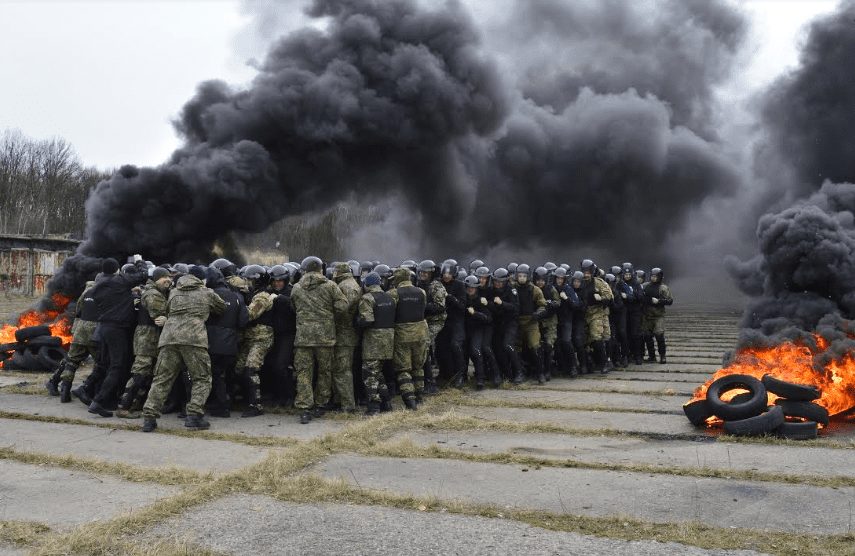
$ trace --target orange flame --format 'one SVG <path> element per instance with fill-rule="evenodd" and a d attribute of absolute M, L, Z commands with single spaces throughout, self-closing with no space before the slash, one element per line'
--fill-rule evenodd
<path fill-rule="evenodd" d="M 814 357 L 825 351 L 829 346 L 828 341 L 815 333 L 816 349 L 809 346 L 788 342 L 769 348 L 743 348 L 738 350 L 732 362 L 727 366 L 719 370 L 704 384 L 694 391 L 692 401 L 705 398 L 709 387 L 716 380 L 724 376 L 735 374 L 744 374 L 760 379 L 765 373 L 785 381 L 819 387 L 821 396 L 815 403 L 827 409 L 830 415 L 839 414 L 855 407 L 855 360 L 850 353 L 827 364 L 820 373 L 814 368 Z M 769 392 L 768 404 L 772 404 L 779 397 Z M 721 398 L 726 401 L 737 394 L 729 392 Z M 707 424 L 714 424 L 721 421 L 711 417 Z"/>
<path fill-rule="evenodd" d="M 15 332 L 20 328 L 45 324 L 49 325 L 52 335 L 62 338 L 62 345 L 67 349 L 72 341 L 71 326 L 71 319 L 64 313 L 70 302 L 71 298 L 56 292 L 51 298 L 54 308 L 44 311 L 29 310 L 19 316 L 15 325 L 7 324 L 0 326 L 0 344 L 16 342 Z M 0 369 L 4 364 L 0 362 Z"/>

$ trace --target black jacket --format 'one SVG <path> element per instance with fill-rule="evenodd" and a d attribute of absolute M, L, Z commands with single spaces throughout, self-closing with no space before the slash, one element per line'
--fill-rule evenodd
<path fill-rule="evenodd" d="M 238 330 L 245 328 L 248 322 L 248 312 L 243 295 L 231 289 L 223 283 L 211 285 L 213 290 L 226 302 L 226 308 L 221 315 L 211 314 L 206 323 L 209 349 L 209 353 L 213 355 L 238 355 Z"/>
<path fill-rule="evenodd" d="M 147 274 L 142 272 L 138 271 L 125 274 L 120 273 L 101 277 L 91 289 L 91 295 L 98 309 L 98 323 L 108 325 L 124 328 L 134 328 L 137 323 L 137 315 L 135 308 L 133 295 L 131 290 L 145 281 Z"/>
<path fill-rule="evenodd" d="M 449 282 L 441 282 L 447 291 L 446 304 L 446 309 L 447 319 L 463 319 L 466 307 L 466 289 L 464 283 L 456 279 Z"/>

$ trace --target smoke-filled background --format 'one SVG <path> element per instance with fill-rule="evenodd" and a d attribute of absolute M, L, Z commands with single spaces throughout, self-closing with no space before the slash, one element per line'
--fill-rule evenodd
<path fill-rule="evenodd" d="M 582 256 L 594 256 L 603 266 L 626 260 L 665 267 L 671 277 L 696 286 L 683 291 L 710 300 L 735 297 L 722 262 L 727 253 L 746 258 L 756 251 L 755 231 L 760 214 L 781 211 L 801 197 L 819 189 L 824 179 L 850 181 L 853 148 L 846 127 L 852 101 L 853 3 L 845 1 L 835 14 L 814 23 L 805 39 L 800 66 L 754 99 L 748 132 L 734 133 L 729 121 L 733 113 L 719 92 L 746 59 L 747 18 L 737 5 L 726 1 L 577 1 L 417 2 L 413 0 L 315 0 L 299 10 L 276 3 L 247 2 L 260 35 L 273 39 L 265 56 L 252 62 L 259 73 L 249 85 L 239 87 L 215 80 L 202 83 L 174 121 L 185 143 L 158 168 L 124 167 L 95 189 L 87 202 L 87 239 L 51 286 L 73 294 L 101 257 L 141 253 L 155 261 L 209 261 L 214 249 L 237 257 L 233 237 L 260 231 L 290 215 L 322 215 L 337 207 L 371 208 L 379 216 L 349 232 L 340 253 L 319 253 L 328 257 L 397 260 L 412 257 L 480 257 L 495 265 L 512 261 L 577 263 Z M 752 263 L 755 274 L 731 260 L 749 294 L 762 292 L 759 263 Z"/>

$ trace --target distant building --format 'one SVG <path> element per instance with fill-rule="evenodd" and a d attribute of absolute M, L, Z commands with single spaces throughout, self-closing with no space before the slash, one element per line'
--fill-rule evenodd
<path fill-rule="evenodd" d="M 81 241 L 62 236 L 49 236 L 0 234 L 0 294 L 36 296 L 44 293 L 46 284 L 67 257 L 74 253 Z"/>

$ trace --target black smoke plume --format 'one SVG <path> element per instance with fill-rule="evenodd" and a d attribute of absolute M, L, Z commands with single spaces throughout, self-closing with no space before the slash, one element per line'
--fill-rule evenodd
<path fill-rule="evenodd" d="M 559 257 L 576 246 L 608 245 L 611 253 L 667 263 L 674 257 L 662 248 L 668 237 L 679 234 L 689 211 L 711 195 L 728 195 L 740 181 L 715 135 L 713 88 L 727 76 L 745 32 L 744 17 L 727 2 L 514 2 L 502 37 L 493 30 L 487 47 L 466 8 L 458 2 L 424 5 L 413 0 L 313 0 L 306 13 L 323 24 L 293 32 L 274 43 L 249 88 L 237 89 L 217 80 L 202 83 L 175 123 L 185 144 L 157 168 L 124 167 L 96 187 L 87 203 L 87 239 L 50 286 L 74 294 L 95 265 L 90 258 L 140 253 L 154 261 L 206 260 L 216 242 L 240 231 L 260 231 L 282 216 L 315 212 L 344 199 L 400 199 L 404 215 L 395 215 L 386 233 L 427 238 L 414 244 L 442 253 L 472 253 L 501 246 L 561 249 Z"/>

